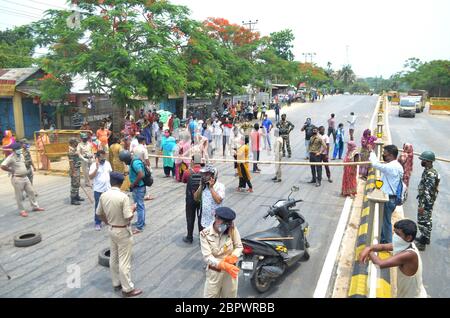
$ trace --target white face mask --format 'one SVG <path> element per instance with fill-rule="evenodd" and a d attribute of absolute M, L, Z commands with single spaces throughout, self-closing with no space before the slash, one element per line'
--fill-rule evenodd
<path fill-rule="evenodd" d="M 393 254 L 395 255 L 407 249 L 411 244 L 411 242 L 406 242 L 405 240 L 395 233 L 393 235 L 393 243 L 392 241 L 393 247 Z"/>

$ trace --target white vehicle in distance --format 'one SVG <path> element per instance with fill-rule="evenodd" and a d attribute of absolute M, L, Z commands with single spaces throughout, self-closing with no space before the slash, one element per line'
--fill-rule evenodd
<path fill-rule="evenodd" d="M 408 115 L 414 118 L 415 117 L 417 104 L 418 102 L 416 98 L 412 97 L 401 97 L 399 104 L 399 117 L 403 116 Z"/>

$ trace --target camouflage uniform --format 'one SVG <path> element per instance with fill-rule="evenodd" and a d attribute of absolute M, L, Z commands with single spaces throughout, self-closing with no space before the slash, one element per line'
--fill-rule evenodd
<path fill-rule="evenodd" d="M 32 160 L 30 152 L 28 149 L 23 149 L 23 154 L 25 161 L 25 165 L 27 169 L 27 176 L 30 181 L 31 184 L 33 184 L 33 175 L 32 164 Z"/>
<path fill-rule="evenodd" d="M 291 151 L 289 134 L 295 127 L 290 121 L 284 120 L 286 121 L 281 121 L 277 123 L 277 127 L 279 131 L 280 138 L 281 136 L 283 140 L 283 144 L 282 148 L 283 156 L 285 156 L 286 152 L 285 148 L 287 148 L 287 150 L 289 157 L 290 157 L 292 153 Z"/>
<path fill-rule="evenodd" d="M 80 175 L 81 159 L 78 154 L 77 151 L 76 147 L 69 146 L 69 153 L 68 155 L 69 159 L 73 164 L 69 171 L 69 174 L 71 178 L 71 200 L 74 201 L 78 199 L 79 197 L 80 179 Z"/>
<path fill-rule="evenodd" d="M 432 212 L 433 206 L 437 196 L 440 179 L 439 175 L 434 168 L 426 168 L 423 173 L 419 186 L 417 200 L 418 198 L 418 207 L 424 209 L 424 213 L 418 213 L 418 228 L 421 234 L 429 245 L 431 233 L 432 227 Z"/>

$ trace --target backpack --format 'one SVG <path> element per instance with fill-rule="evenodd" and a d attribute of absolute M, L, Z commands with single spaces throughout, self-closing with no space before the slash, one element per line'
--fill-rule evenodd
<path fill-rule="evenodd" d="M 145 167 L 145 165 L 141 159 L 133 159 L 133 160 L 131 163 L 130 167 L 136 172 L 133 167 L 133 164 L 135 160 L 138 160 L 142 162 L 144 167 L 144 176 L 142 180 L 143 181 L 145 186 L 150 187 L 151 187 L 153 183 L 153 179 L 150 171 L 146 165 Z"/>

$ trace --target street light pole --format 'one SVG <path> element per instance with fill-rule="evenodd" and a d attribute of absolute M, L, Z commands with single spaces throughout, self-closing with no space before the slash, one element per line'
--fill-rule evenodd
<path fill-rule="evenodd" d="M 242 21 L 242 24 L 245 26 L 250 26 L 248 27 L 251 32 L 253 31 L 253 25 L 256 25 L 257 24 L 259 20 L 253 21 L 249 20 L 248 22 Z"/>

